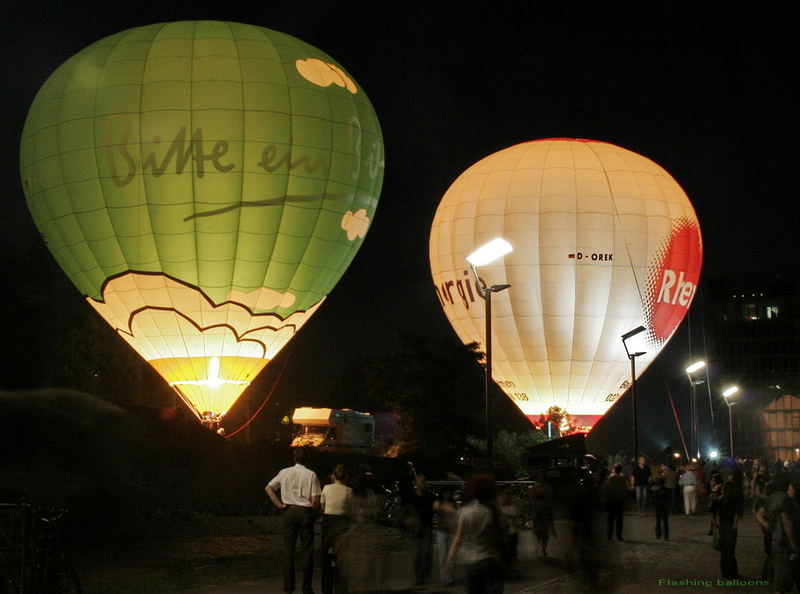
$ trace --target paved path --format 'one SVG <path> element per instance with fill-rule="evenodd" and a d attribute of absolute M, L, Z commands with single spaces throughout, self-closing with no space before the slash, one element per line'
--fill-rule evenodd
<path fill-rule="evenodd" d="M 584 554 L 577 552 L 569 541 L 569 525 L 563 521 L 557 522 L 558 538 L 552 540 L 549 552 L 552 559 L 544 560 L 536 557 L 534 540 L 530 531 L 524 531 L 520 536 L 519 578 L 506 582 L 505 593 L 539 592 L 573 594 L 583 592 L 645 593 L 694 592 L 767 593 L 775 590 L 759 581 L 764 554 L 760 531 L 752 515 L 748 512 L 740 525 L 737 547 L 738 570 L 747 580 L 738 582 L 724 581 L 719 576 L 719 553 L 713 550 L 708 535 L 709 516 L 703 513 L 696 516 L 674 515 L 670 517 L 670 541 L 656 540 L 654 536 L 654 518 L 628 514 L 624 517 L 624 542 L 605 540 L 604 517 L 598 518 L 599 540 Z M 400 550 L 376 552 L 369 559 L 369 567 L 380 576 L 378 584 L 373 583 L 370 592 L 402 592 L 447 593 L 464 591 L 463 582 L 454 587 L 437 586 L 413 587 L 410 553 L 402 544 Z M 278 574 L 258 581 L 205 587 L 186 591 L 199 594 L 281 593 L 282 581 Z M 318 570 L 315 576 L 315 592 L 320 593 Z"/>

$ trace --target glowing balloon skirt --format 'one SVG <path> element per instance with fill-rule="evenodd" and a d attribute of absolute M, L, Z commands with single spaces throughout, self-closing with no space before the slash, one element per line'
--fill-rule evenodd
<path fill-rule="evenodd" d="M 637 373 L 643 372 L 677 329 L 695 296 L 702 260 L 702 242 L 695 212 L 683 190 L 663 168 L 638 154 L 607 143 L 586 140 L 550 139 L 520 144 L 488 156 L 465 171 L 446 192 L 436 212 L 430 236 L 430 262 L 436 293 L 448 319 L 463 343 L 485 342 L 484 302 L 465 258 L 479 247 L 498 237 L 510 242 L 514 250 L 499 261 L 476 268 L 486 285 L 510 283 L 510 289 L 492 295 L 493 376 L 497 383 L 533 423 L 554 404 L 575 417 L 581 430 L 589 430 L 630 386 L 630 365 L 620 336 L 642 324 L 648 331 L 640 335 L 644 342 L 632 351 L 647 351 L 637 359 Z"/>
<path fill-rule="evenodd" d="M 204 415 L 213 411 L 221 417 L 225 415 L 243 391 L 250 383 L 249 379 L 229 379 L 233 378 L 254 378 L 269 361 L 250 358 L 236 357 L 188 357 L 186 358 L 169 358 L 150 360 L 150 364 L 160 373 L 169 384 L 177 389 L 187 403 Z"/>
<path fill-rule="evenodd" d="M 318 305 L 305 312 L 296 312 L 284 320 L 274 314 L 254 312 L 256 305 L 268 299 L 271 292 L 265 288 L 246 294 L 237 294 L 238 300 L 216 304 L 196 288 L 162 275 L 127 273 L 108 280 L 103 289 L 103 301 L 88 299 L 89 304 L 141 355 L 146 359 L 167 382 L 178 391 L 185 402 L 202 419 L 211 416 L 218 419 L 225 415 L 245 388 L 316 310 Z"/>
<path fill-rule="evenodd" d="M 49 77 L 36 97 L 25 122 L 20 152 L 23 187 L 34 222 L 60 266 L 100 315 L 177 390 L 199 418 L 220 419 L 244 389 L 315 312 L 347 268 L 362 243 L 376 209 L 383 175 L 383 144 L 377 118 L 365 93 L 344 69 L 329 56 L 305 42 L 275 31 L 240 23 L 185 21 L 137 27 L 98 41 L 71 58 Z"/>

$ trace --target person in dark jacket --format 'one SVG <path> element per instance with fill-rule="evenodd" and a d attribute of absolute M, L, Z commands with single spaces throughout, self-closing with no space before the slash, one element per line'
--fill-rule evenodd
<path fill-rule="evenodd" d="M 772 552 L 772 541 L 776 526 L 781 522 L 780 510 L 787 496 L 786 492 L 789 485 L 789 479 L 785 474 L 780 473 L 767 483 L 765 491 L 766 495 L 757 497 L 755 518 L 761 527 L 763 546 L 765 557 L 762 567 L 761 579 L 770 582 L 774 582 Z"/>
<path fill-rule="evenodd" d="M 654 478 L 651 484 L 651 496 L 655 509 L 655 534 L 657 539 L 661 539 L 663 535 L 664 540 L 669 540 L 669 515 L 672 496 L 670 491 L 665 485 L 665 479 L 662 475 Z"/>
<path fill-rule="evenodd" d="M 719 534 L 720 558 L 720 570 L 723 578 L 739 578 L 738 566 L 735 554 L 738 530 L 738 523 L 741 516 L 740 512 L 741 508 L 736 493 L 736 486 L 730 481 L 725 481 L 722 487 L 721 495 L 712 502 Z"/>
<path fill-rule="evenodd" d="M 417 474 L 414 483 L 414 488 L 408 496 L 407 510 L 405 525 L 408 532 L 412 552 L 415 580 L 414 585 L 423 585 L 427 583 L 431 575 L 432 557 L 433 523 L 433 504 L 436 496 L 427 489 L 427 478 L 422 474 Z"/>
<path fill-rule="evenodd" d="M 793 587 L 800 590 L 800 485 L 796 482 L 791 482 L 787 490 L 787 496 L 781 505 L 773 536 L 772 548 L 774 571 L 774 585 L 777 592 L 786 593 L 793 591 Z"/>
<path fill-rule="evenodd" d="M 676 501 L 678 499 L 676 495 L 680 492 L 678 486 L 678 474 L 674 464 L 670 463 L 664 471 L 663 473 L 664 479 L 664 487 L 667 489 L 669 497 L 669 505 L 670 513 L 677 513 Z"/>
<path fill-rule="evenodd" d="M 533 531 L 537 539 L 539 555 L 545 558 L 548 556 L 547 549 L 550 536 L 557 537 L 554 519 L 554 496 L 552 488 L 547 482 L 544 472 L 537 473 L 536 483 L 531 487 L 530 508 L 530 514 L 532 519 Z"/>
<path fill-rule="evenodd" d="M 651 476 L 651 471 L 646 462 L 646 458 L 642 456 L 638 458 L 638 463 L 633 467 L 632 474 L 632 486 L 635 488 L 637 509 L 641 516 L 645 516 L 647 507 L 647 495 L 649 483 Z"/>
<path fill-rule="evenodd" d="M 614 533 L 618 540 L 622 540 L 624 508 L 628 492 L 628 484 L 627 480 L 623 474 L 623 468 L 621 464 L 617 464 L 603 487 L 603 494 L 606 503 L 607 517 L 607 538 L 611 540 Z"/>

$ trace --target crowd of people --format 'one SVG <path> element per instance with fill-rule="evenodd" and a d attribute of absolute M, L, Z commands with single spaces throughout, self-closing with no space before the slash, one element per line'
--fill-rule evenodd
<path fill-rule="evenodd" d="M 758 461 L 727 461 L 723 464 L 709 464 L 702 460 L 678 467 L 668 461 L 661 463 L 642 457 L 631 464 L 595 465 L 588 481 L 565 489 L 540 472 L 528 483 L 499 487 L 492 475 L 474 475 L 463 490 L 449 484 L 432 491 L 425 476 L 409 464 L 396 483 L 399 509 L 396 525 L 407 538 L 412 558 L 411 574 L 415 585 L 429 584 L 435 576 L 444 585 L 454 585 L 457 565 L 469 592 L 502 592 L 505 580 L 514 579 L 520 530 L 527 527 L 535 537 L 538 557 L 548 559 L 548 543 L 557 536 L 556 513 L 563 519 L 558 530 L 567 530 L 573 558 L 586 570 L 589 584 L 598 578 L 598 562 L 590 556 L 598 550 L 601 530 L 592 531 L 596 514 L 605 507 L 607 540 L 625 540 L 624 513 L 629 501 L 638 516 L 647 517 L 652 509 L 654 539 L 670 540 L 670 515 L 702 516 L 697 521 L 698 535 L 705 533 L 718 551 L 721 577 L 740 580 L 736 549 L 739 522 L 752 501 L 752 512 L 762 530 L 765 557 L 761 579 L 774 584 L 777 592 L 800 591 L 800 467 L 793 464 L 769 464 Z M 378 488 L 368 466 L 362 465 L 356 477 L 349 477 L 345 468 L 338 464 L 322 485 L 316 473 L 306 467 L 306 450 L 295 448 L 295 465 L 281 470 L 264 490 L 283 515 L 285 556 L 284 591 L 294 592 L 297 556 L 302 567 L 302 593 L 312 594 L 314 521 L 321 515 L 321 591 L 326 594 L 380 586 L 382 564 L 364 535 L 376 523 L 377 513 L 385 499 L 385 490 Z"/>
<path fill-rule="evenodd" d="M 281 470 L 265 487 L 265 492 L 282 515 L 284 535 L 284 592 L 295 592 L 298 558 L 302 572 L 301 593 L 314 593 L 314 522 L 320 515 L 321 587 L 323 594 L 347 592 L 353 589 L 373 591 L 380 588 L 381 560 L 374 550 L 365 549 L 381 539 L 381 534 L 371 540 L 365 533 L 375 522 L 386 493 L 376 485 L 370 467 L 362 464 L 357 476 L 350 480 L 344 466 L 338 464 L 323 485 L 316 473 L 307 467 L 308 453 L 305 448 L 294 448 L 295 464 Z M 437 545 L 437 577 L 444 586 L 455 586 L 456 564 L 462 570 L 469 592 L 503 592 L 503 580 L 511 574 L 515 559 L 522 512 L 515 497 L 499 489 L 491 475 L 475 475 L 462 492 L 451 487 L 440 488 L 436 494 L 429 488 L 426 476 L 409 464 L 396 483 L 399 497 L 397 526 L 407 538 L 412 558 L 411 570 L 415 586 L 431 583 L 434 576 L 433 542 Z M 550 494 L 539 487 L 535 499 L 535 527 L 545 556 L 548 535 L 555 532 Z"/>
<path fill-rule="evenodd" d="M 772 584 L 777 592 L 790 592 L 795 588 L 800 592 L 800 463 L 790 461 L 769 463 L 758 460 L 727 460 L 723 463 L 707 463 L 701 460 L 677 468 L 671 463 L 657 464 L 641 456 L 626 475 L 624 467 L 618 464 L 611 470 L 600 471 L 608 477 L 601 481 L 607 516 L 607 538 L 623 539 L 623 508 L 629 492 L 634 491 L 637 512 L 644 517 L 651 506 L 655 516 L 654 533 L 656 539 L 669 540 L 669 516 L 677 514 L 695 516 L 701 507 L 707 512 L 709 520 L 707 535 L 712 537 L 712 546 L 719 551 L 719 565 L 722 578 L 741 579 L 736 554 L 739 524 L 745 513 L 746 501 L 752 501 L 752 512 L 762 531 L 765 557 L 760 578 L 763 582 Z"/>

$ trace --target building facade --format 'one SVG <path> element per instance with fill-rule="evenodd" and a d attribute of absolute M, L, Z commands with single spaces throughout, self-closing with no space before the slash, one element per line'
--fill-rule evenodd
<path fill-rule="evenodd" d="M 733 427 L 733 447 L 735 456 L 746 457 L 762 456 L 771 459 L 795 459 L 800 451 L 800 283 L 796 276 L 788 274 L 739 274 L 705 277 L 702 304 L 709 362 L 713 374 L 712 383 L 719 393 L 716 398 L 718 434 L 728 436 L 729 425 Z M 729 385 L 736 385 L 740 388 L 727 404 L 721 393 Z"/>
<path fill-rule="evenodd" d="M 764 447 L 763 457 L 772 460 L 800 460 L 800 441 L 798 437 L 800 433 L 800 397 L 786 394 L 775 399 L 766 406 L 761 416 L 762 424 L 762 434 Z"/>

